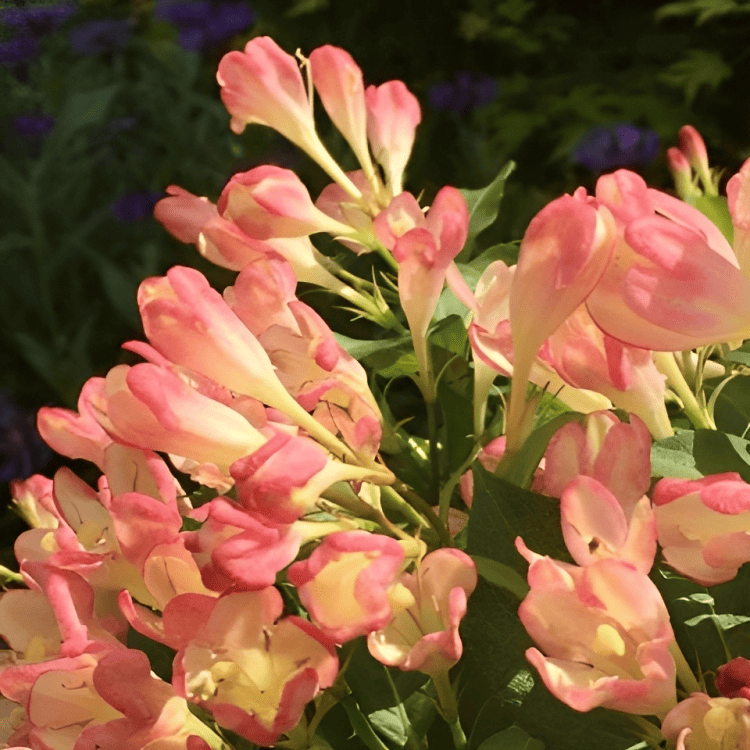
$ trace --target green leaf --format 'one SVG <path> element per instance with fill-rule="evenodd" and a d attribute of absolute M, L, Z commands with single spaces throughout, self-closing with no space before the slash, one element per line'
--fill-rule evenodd
<path fill-rule="evenodd" d="M 694 49 L 688 51 L 683 59 L 676 61 L 658 76 L 661 81 L 670 86 L 683 89 L 687 104 L 691 105 L 701 88 L 706 87 L 714 90 L 726 79 L 732 75 L 732 69 L 722 58 L 719 53 L 700 49 Z"/>
<path fill-rule="evenodd" d="M 716 399 L 714 407 L 714 418 L 717 427 L 720 431 L 740 436 L 744 435 L 750 423 L 750 377 L 737 375 L 724 384 Z"/>
<path fill-rule="evenodd" d="M 491 559 L 525 575 L 527 564 L 515 547 L 515 538 L 520 535 L 531 549 L 558 559 L 570 560 L 562 536 L 559 507 L 559 501 L 518 487 L 485 471 L 476 461 L 472 468 L 474 476 L 474 497 L 468 525 L 468 553 Z"/>
<path fill-rule="evenodd" d="M 714 223 L 720 230 L 731 246 L 734 241 L 734 228 L 728 206 L 726 197 L 720 196 L 699 195 L 689 202 Z"/>
<path fill-rule="evenodd" d="M 362 340 L 354 339 L 339 333 L 334 333 L 336 340 L 354 359 L 361 360 L 375 353 L 389 349 L 411 344 L 411 336 L 406 336 L 395 338 L 368 340 Z"/>
<path fill-rule="evenodd" d="M 514 594 L 518 599 L 523 599 L 529 591 L 529 586 L 520 574 L 508 566 L 491 559 L 473 554 L 472 559 L 474 560 L 478 574 L 491 583 L 507 590 Z"/>
<path fill-rule="evenodd" d="M 652 468 L 652 476 L 659 477 L 670 477 L 688 479 L 699 479 L 704 475 L 696 468 L 693 453 L 694 432 L 690 430 L 683 430 L 675 429 L 675 435 L 653 442 L 651 454 Z"/>
<path fill-rule="evenodd" d="M 513 454 L 506 454 L 497 469 L 498 474 L 519 487 L 527 487 L 531 484 L 535 470 L 538 466 L 551 439 L 559 429 L 569 422 L 576 421 L 582 424 L 586 415 L 571 411 L 565 411 L 536 428 L 527 439 L 520 450 Z M 549 408 L 555 406 L 554 399 L 548 403 Z"/>
<path fill-rule="evenodd" d="M 120 88 L 120 84 L 113 84 L 84 92 L 73 93 L 65 102 L 58 118 L 54 131 L 55 139 L 66 139 L 84 127 L 103 123 L 111 103 Z"/>
<path fill-rule="evenodd" d="M 529 736 L 524 730 L 517 726 L 513 726 L 491 736 L 480 745 L 478 750 L 544 750 L 546 744 Z"/>
<path fill-rule="evenodd" d="M 498 216 L 500 203 L 504 193 L 505 182 L 516 166 L 514 162 L 509 161 L 500 171 L 493 181 L 485 187 L 477 190 L 465 190 L 461 191 L 469 207 L 470 217 L 468 238 L 465 246 L 455 260 L 462 261 L 470 258 L 475 244 L 475 238 L 492 224 Z"/>

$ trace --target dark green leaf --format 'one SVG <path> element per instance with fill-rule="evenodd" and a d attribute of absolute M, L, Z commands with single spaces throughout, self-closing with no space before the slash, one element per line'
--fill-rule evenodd
<path fill-rule="evenodd" d="M 515 168 L 515 163 L 511 161 L 506 164 L 491 183 L 484 188 L 476 190 L 461 190 L 468 204 L 470 214 L 469 237 L 474 238 L 493 223 L 497 217 L 501 200 L 504 192 L 505 182 Z"/>
<path fill-rule="evenodd" d="M 472 557 L 475 563 L 478 574 L 491 583 L 509 591 L 522 600 L 529 591 L 528 585 L 522 576 L 514 570 L 508 566 L 485 557 L 474 555 Z"/>
<path fill-rule="evenodd" d="M 542 742 L 529 736 L 524 730 L 517 726 L 513 726 L 491 736 L 480 745 L 478 750 L 544 750 L 545 746 Z"/>

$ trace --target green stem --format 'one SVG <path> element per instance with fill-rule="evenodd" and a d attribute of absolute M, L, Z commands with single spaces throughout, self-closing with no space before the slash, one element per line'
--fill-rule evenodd
<path fill-rule="evenodd" d="M 472 465 L 481 448 L 481 444 L 476 443 L 473 448 L 469 456 L 462 464 L 462 465 L 451 474 L 446 481 L 440 492 L 439 499 L 439 513 L 441 522 L 447 526 L 451 498 L 454 490 L 463 475 Z"/>
<path fill-rule="evenodd" d="M 396 480 L 392 485 L 400 494 L 408 502 L 422 514 L 438 535 L 443 546 L 451 546 L 451 540 L 446 526 L 435 513 L 429 503 L 400 480 Z"/>
<path fill-rule="evenodd" d="M 658 727 L 649 721 L 639 716 L 633 715 L 629 715 L 630 720 L 638 727 L 637 735 L 654 747 L 656 748 L 660 747 L 660 743 L 665 739 Z"/>
<path fill-rule="evenodd" d="M 673 353 L 669 352 L 654 352 L 654 361 L 658 369 L 667 377 L 667 381 L 683 403 L 683 409 L 693 426 L 699 429 L 710 429 L 715 430 L 716 426 L 705 409 L 701 407 L 678 366 Z"/>
<path fill-rule="evenodd" d="M 438 703 L 439 709 L 443 717 L 450 727 L 456 750 L 464 750 L 467 746 L 467 742 L 465 734 L 461 726 L 459 718 L 455 693 L 451 685 L 447 671 L 443 671 L 431 676 L 437 693 Z"/>
<path fill-rule="evenodd" d="M 437 415 L 437 404 L 436 400 L 426 400 L 426 404 L 428 423 L 428 432 L 430 451 L 430 474 L 431 478 L 430 487 L 430 493 L 431 499 L 439 499 L 440 487 L 439 447 L 438 440 Z M 440 518 L 443 523 L 447 525 L 447 508 L 443 514 L 443 509 L 441 505 L 440 510 Z"/>
<path fill-rule="evenodd" d="M 670 652 L 674 659 L 676 667 L 677 679 L 687 693 L 702 692 L 699 683 L 680 648 L 675 640 L 669 647 Z"/>
<path fill-rule="evenodd" d="M 381 495 L 382 499 L 388 502 L 413 524 L 419 527 L 427 527 L 431 524 L 421 515 L 400 495 L 390 486 L 383 486 L 381 489 Z"/>

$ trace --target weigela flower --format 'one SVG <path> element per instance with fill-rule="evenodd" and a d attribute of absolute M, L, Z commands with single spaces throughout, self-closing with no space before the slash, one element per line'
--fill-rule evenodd
<path fill-rule="evenodd" d="M 259 591 L 227 593 L 218 598 L 190 594 L 176 597 L 165 607 L 162 620 L 146 609 L 133 604 L 126 592 L 120 596 L 121 605 L 135 629 L 178 650 L 173 666 L 173 684 L 178 693 L 208 710 L 219 724 L 260 745 L 271 745 L 285 732 L 296 726 L 307 702 L 333 683 L 338 671 L 338 660 L 333 646 L 314 625 L 296 616 L 279 619 L 283 609 L 282 597 L 274 587 L 268 587 Z"/>
<path fill-rule="evenodd" d="M 662 723 L 662 732 L 667 741 L 675 744 L 677 750 L 747 750 L 750 746 L 750 701 L 744 698 L 711 697 L 703 693 L 694 693 L 689 697 L 682 701 L 666 715 Z"/>
<path fill-rule="evenodd" d="M 302 535 L 290 526 L 270 526 L 267 518 L 248 513 L 243 507 L 227 498 L 218 497 L 189 514 L 194 519 L 203 522 L 200 530 L 182 533 L 186 546 L 192 552 L 201 572 L 202 580 L 209 589 L 220 592 L 233 588 L 237 590 L 257 590 L 274 584 L 277 573 L 292 562 L 299 551 Z"/>
<path fill-rule="evenodd" d="M 567 484 L 561 495 L 561 519 L 563 535 L 568 550 L 575 561 L 582 566 L 588 565 L 599 559 L 613 558 L 629 562 L 642 573 L 648 574 L 655 560 L 657 532 L 656 520 L 648 497 L 644 496 L 632 507 L 622 502 L 600 482 L 589 476 L 580 475 Z"/>
<path fill-rule="evenodd" d="M 26 741 L 36 748 L 100 748 L 104 750 L 159 750 L 166 747 L 184 747 L 189 734 L 188 726 L 190 716 L 185 699 L 177 695 L 172 687 L 152 674 L 148 659 L 143 652 L 122 648 L 42 662 L 31 667 L 11 667 L 0 673 L 0 692 L 24 706 L 24 721 L 8 741 Z"/>
<path fill-rule="evenodd" d="M 416 128 L 421 120 L 421 111 L 418 101 L 402 81 L 388 81 L 380 86 L 368 86 L 365 92 L 367 115 L 367 133 L 373 155 L 384 171 L 388 188 L 392 197 L 401 194 L 404 169 L 410 156 L 415 137 Z"/>
<path fill-rule="evenodd" d="M 597 325 L 610 335 L 629 345 L 659 351 L 689 350 L 701 346 L 747 338 L 750 333 L 750 280 L 741 271 L 732 248 L 716 226 L 698 210 L 667 194 L 648 188 L 641 177 L 624 169 L 598 179 L 595 202 L 610 209 L 617 223 L 617 248 L 611 262 L 586 300 L 587 309 Z"/>
<path fill-rule="evenodd" d="M 307 560 L 294 563 L 287 572 L 288 580 L 298 588 L 300 599 L 310 615 L 311 620 L 334 642 L 342 643 L 381 628 L 394 617 L 394 612 L 412 602 L 412 595 L 397 579 L 405 557 L 404 548 L 391 538 L 362 531 L 349 531 L 328 535 Z"/>
<path fill-rule="evenodd" d="M 546 686 L 555 696 L 575 710 L 586 711 L 601 706 L 629 713 L 665 715 L 676 703 L 675 664 L 670 650 L 674 637 L 666 607 L 657 589 L 647 576 L 628 563 L 613 559 L 602 559 L 582 568 L 553 560 L 530 551 L 519 538 L 515 545 L 529 563 L 528 581 L 531 589 L 519 608 L 519 617 L 531 637 L 539 647 L 527 649 L 526 656 L 539 672 Z"/>
<path fill-rule="evenodd" d="M 703 585 L 709 586 L 728 581 L 735 577 L 740 566 L 750 560 L 750 486 L 736 473 L 730 472 L 692 480 L 664 478 L 654 488 L 653 499 L 658 527 L 658 538 L 663 551 L 665 561 L 683 575 Z"/>
<path fill-rule="evenodd" d="M 309 63 L 313 82 L 323 105 L 334 124 L 348 142 L 369 180 L 375 181 L 375 174 L 369 151 L 367 137 L 367 120 L 362 72 L 349 53 L 342 49 L 329 45 L 325 45 L 316 49 L 310 54 Z"/>
<path fill-rule="evenodd" d="M 581 475 L 592 477 L 610 490 L 630 513 L 635 505 L 649 489 L 651 473 L 651 437 L 643 422 L 636 416 L 631 415 L 629 423 L 623 422 L 611 411 L 597 411 L 587 415 L 583 424 L 573 421 L 566 424 L 553 435 L 545 452 L 545 470 L 534 485 L 535 490 L 553 497 L 561 497 L 563 491 L 570 481 Z"/>
<path fill-rule="evenodd" d="M 467 608 L 467 601 L 477 585 L 477 574 L 475 564 L 469 556 L 455 548 L 441 548 L 429 554 L 421 561 L 415 573 L 403 573 L 398 582 L 410 592 L 414 600 L 412 604 L 396 612 L 392 621 L 368 636 L 368 650 L 381 663 L 407 671 L 416 670 L 432 675 L 447 671 L 461 658 L 463 648 L 458 629 Z"/>
<path fill-rule="evenodd" d="M 270 165 L 260 166 L 245 172 L 235 174 L 225 186 L 217 203 L 217 208 L 222 217 L 233 222 L 244 232 L 251 237 L 263 240 L 279 238 L 304 236 L 320 232 L 327 232 L 334 235 L 347 235 L 353 232 L 352 227 L 337 221 L 321 211 L 315 206 L 305 186 L 293 171 Z"/>

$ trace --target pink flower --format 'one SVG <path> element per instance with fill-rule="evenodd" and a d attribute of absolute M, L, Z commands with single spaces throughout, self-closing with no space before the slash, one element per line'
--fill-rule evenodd
<path fill-rule="evenodd" d="M 217 79 L 221 87 L 221 99 L 232 117 L 231 128 L 236 133 L 241 133 L 247 124 L 257 123 L 271 127 L 302 148 L 317 140 L 312 109 L 298 64 L 294 57 L 283 52 L 270 37 L 259 37 L 249 41 L 243 52 L 233 51 L 225 55 L 219 63 Z"/>
<path fill-rule="evenodd" d="M 587 308 L 597 325 L 610 335 L 629 345 L 659 351 L 675 351 L 750 337 L 750 280 L 739 270 L 735 254 L 717 227 L 698 210 L 668 195 L 648 188 L 642 178 L 624 169 L 599 178 L 596 190 L 596 200 L 611 209 L 618 223 L 617 250 L 606 270 L 586 301 Z"/>
<path fill-rule="evenodd" d="M 173 667 L 173 684 L 178 693 L 209 711 L 219 724 L 260 745 L 273 745 L 281 734 L 296 726 L 307 703 L 333 683 L 339 669 L 334 647 L 316 627 L 298 617 L 280 618 L 283 608 L 282 598 L 275 588 L 269 587 L 258 591 L 227 593 L 218 598 L 190 594 L 176 597 L 165 607 L 161 621 L 151 611 L 133 605 L 127 594 L 121 595 L 121 604 L 135 629 L 178 650 Z"/>
<path fill-rule="evenodd" d="M 237 411 L 193 389 L 170 370 L 150 363 L 145 363 L 130 367 L 122 365 L 114 368 L 107 375 L 103 401 L 106 408 L 97 416 L 109 433 L 124 443 L 148 449 L 166 452 L 182 458 L 188 458 L 199 464 L 210 464 L 227 474 L 230 464 L 266 443 L 265 438 Z"/>
<path fill-rule="evenodd" d="M 374 178 L 374 171 L 369 151 L 367 137 L 367 117 L 362 72 L 349 53 L 342 49 L 329 45 L 325 45 L 314 50 L 310 55 L 309 61 L 313 82 L 323 105 L 332 121 L 347 141 L 369 178 Z"/>
<path fill-rule="evenodd" d="M 583 425 L 575 421 L 567 423 L 557 431 L 550 441 L 545 452 L 545 470 L 535 484 L 534 490 L 553 497 L 561 497 L 563 491 L 570 481 L 580 475 L 591 476 L 613 493 L 629 515 L 636 504 L 649 489 L 651 474 L 651 438 L 645 425 L 638 417 L 631 415 L 629 424 L 621 421 L 610 411 L 598 411 L 587 415 Z"/>
<path fill-rule="evenodd" d="M 540 556 L 528 550 L 519 537 L 516 546 L 529 563 L 528 580 L 531 590 L 519 608 L 519 617 L 531 637 L 539 647 L 526 650 L 527 659 L 536 667 L 549 690 L 563 702 L 578 711 L 587 711 L 600 706 L 630 713 L 664 715 L 675 703 L 675 663 L 669 651 L 674 639 L 668 613 L 659 592 L 649 578 L 628 563 L 613 559 L 602 559 L 581 568 Z"/>
<path fill-rule="evenodd" d="M 731 177 L 726 186 L 726 191 L 729 211 L 731 216 L 734 229 L 733 248 L 740 268 L 745 276 L 750 276 L 750 210 L 748 206 L 750 202 L 750 160 L 746 160 L 743 164 L 738 173 Z"/>
<path fill-rule="evenodd" d="M 510 450 L 516 451 L 525 437 L 528 419 L 525 392 L 534 361 L 543 343 L 589 296 L 610 262 L 614 248 L 615 228 L 611 213 L 604 207 L 595 205 L 577 191 L 575 196 L 566 195 L 551 202 L 536 215 L 529 225 L 522 241 L 518 263 L 510 285 L 509 314 L 513 346 L 514 374 L 509 407 L 507 432 Z M 539 300 L 545 300 L 544 306 L 539 307 Z"/>
<path fill-rule="evenodd" d="M 368 649 L 378 661 L 389 666 L 396 666 L 405 671 L 418 670 L 431 675 L 448 671 L 462 656 L 462 644 L 458 631 L 459 625 L 467 610 L 467 600 L 477 585 L 476 567 L 469 556 L 454 548 L 441 548 L 427 555 L 418 566 L 416 573 L 403 573 L 398 581 L 413 595 L 414 603 L 396 613 L 392 621 L 368 636 Z"/>
<path fill-rule="evenodd" d="M 201 254 L 212 263 L 239 272 L 249 263 L 260 258 L 281 256 L 290 263 L 298 280 L 315 284 L 337 292 L 342 284 L 319 264 L 316 252 L 307 236 L 292 238 L 262 240 L 251 237 L 241 230 L 235 223 L 220 216 L 216 206 L 205 198 L 200 198 L 177 186 L 169 186 L 167 190 L 168 196 L 157 203 L 154 212 L 155 218 L 180 241 L 195 244 Z"/>
<path fill-rule="evenodd" d="M 665 405 L 665 377 L 657 368 L 652 351 L 626 345 L 599 329 L 587 311 L 585 305 L 581 305 L 552 333 L 539 355 L 565 382 L 577 388 L 600 393 L 609 399 L 615 407 L 640 416 L 656 439 L 672 436 L 673 431 Z"/>
<path fill-rule="evenodd" d="M 355 200 L 360 199 L 360 194 L 322 144 L 315 130 L 313 108 L 295 57 L 284 53 L 270 37 L 259 37 L 249 41 L 243 52 L 231 51 L 220 60 L 217 74 L 222 100 L 231 116 L 230 126 L 235 133 L 241 133 L 247 124 L 256 123 L 271 127 L 309 154 L 336 181 L 344 187 Z"/>
<path fill-rule="evenodd" d="M 172 687 L 151 674 L 148 658 L 142 652 L 123 648 L 42 662 L 32 667 L 11 667 L 0 674 L 0 691 L 23 703 L 25 714 L 25 722 L 9 740 L 26 740 L 35 748 L 74 747 L 78 750 L 159 750 L 167 746 L 183 746 L 189 735 L 186 727 L 189 717 L 186 701 L 177 695 Z"/>
<path fill-rule="evenodd" d="M 301 535 L 288 526 L 270 526 L 261 518 L 249 513 L 239 505 L 226 498 L 218 497 L 191 513 L 191 517 L 204 523 L 198 531 L 182 532 L 186 546 L 193 554 L 200 568 L 203 581 L 210 590 L 221 592 L 231 588 L 235 590 L 257 590 L 274 584 L 278 573 L 295 559 L 300 548 Z"/>
<path fill-rule="evenodd" d="M 382 434 L 381 414 L 369 387 L 365 370 L 338 343 L 329 327 L 317 313 L 295 297 L 296 280 L 285 262 L 268 259 L 250 263 L 238 276 L 234 285 L 225 290 L 225 299 L 234 312 L 268 353 L 271 363 L 284 388 L 330 432 L 343 438 L 346 443 L 359 453 L 373 457 L 377 452 Z"/>
<path fill-rule="evenodd" d="M 362 531 L 330 533 L 308 559 L 292 565 L 287 572 L 288 580 L 298 588 L 300 599 L 310 615 L 311 620 L 333 641 L 342 643 L 381 628 L 393 618 L 395 610 L 412 600 L 411 594 L 396 581 L 405 557 L 401 546 L 391 538 Z"/>
<path fill-rule="evenodd" d="M 78 413 L 58 407 L 43 407 L 39 410 L 37 424 L 40 433 L 46 443 L 58 453 L 71 458 L 77 459 L 81 458 L 90 461 L 103 470 L 103 456 L 105 448 L 113 441 L 96 419 L 96 401 L 102 378 L 92 378 L 83 385 L 78 402 Z"/>
<path fill-rule="evenodd" d="M 369 86 L 365 93 L 367 112 L 367 134 L 375 159 L 383 168 L 391 195 L 396 196 L 402 192 L 403 172 L 410 155 L 415 136 L 416 127 L 421 120 L 421 112 L 418 101 L 402 81 L 390 81 L 378 86 Z"/>
<path fill-rule="evenodd" d="M 703 693 L 694 693 L 689 697 L 682 701 L 666 715 L 662 723 L 662 732 L 667 741 L 676 745 L 676 750 L 722 750 L 730 748 L 734 750 L 748 750 L 750 746 L 750 702 L 744 698 L 711 697 Z"/>
<path fill-rule="evenodd" d="M 448 269 L 466 241 L 469 222 L 468 206 L 460 191 L 452 187 L 444 187 L 438 193 L 426 216 L 423 216 L 413 196 L 406 194 L 396 197 L 385 212 L 377 216 L 374 229 L 381 240 L 392 252 L 399 265 L 398 278 L 399 297 L 410 328 L 423 379 L 430 368 L 426 341 L 427 331 L 446 280 Z"/>
<path fill-rule="evenodd" d="M 296 174 L 290 170 L 268 165 L 257 167 L 247 172 L 235 174 L 224 187 L 216 207 L 222 217 L 233 222 L 249 236 L 262 240 L 289 237 L 298 237 L 320 232 L 327 232 L 333 235 L 352 234 L 353 228 L 334 219 L 316 208 L 306 188 Z"/>
<path fill-rule="evenodd" d="M 739 474 L 731 472 L 692 480 L 665 478 L 658 482 L 653 493 L 659 542 L 662 547 L 665 561 L 683 575 L 703 585 L 709 586 L 728 581 L 735 577 L 740 566 L 750 560 L 750 486 L 742 480 Z"/>
<path fill-rule="evenodd" d="M 236 483 L 238 500 L 246 509 L 264 516 L 272 524 L 290 524 L 313 509 L 322 492 L 337 481 L 344 481 L 357 477 L 357 467 L 349 467 L 345 464 L 331 459 L 319 445 L 308 438 L 288 435 L 280 432 L 254 453 L 235 462 L 230 468 L 230 474 Z M 366 476 L 367 470 L 360 470 L 359 474 Z"/>
<path fill-rule="evenodd" d="M 604 558 L 612 558 L 629 562 L 643 574 L 648 574 L 653 564 L 657 549 L 656 541 L 657 535 L 656 519 L 648 497 L 644 496 L 632 507 L 625 508 L 625 504 L 602 484 L 590 476 L 581 475 L 569 482 L 561 494 L 561 520 L 564 539 L 571 556 L 582 567 Z"/>
<path fill-rule="evenodd" d="M 59 523 L 59 517 L 52 495 L 52 479 L 36 474 L 23 481 L 16 480 L 10 483 L 11 496 L 18 512 L 31 528 L 56 528 Z"/>

